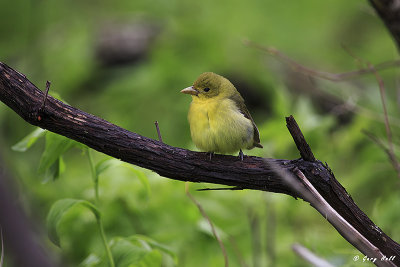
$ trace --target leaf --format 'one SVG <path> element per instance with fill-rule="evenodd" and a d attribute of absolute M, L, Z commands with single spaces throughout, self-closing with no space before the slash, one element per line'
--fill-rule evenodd
<path fill-rule="evenodd" d="M 153 250 L 149 252 L 141 259 L 141 261 L 136 264 L 130 264 L 129 267 L 149 267 L 162 266 L 162 257 L 161 253 L 157 250 Z"/>
<path fill-rule="evenodd" d="M 103 172 L 107 170 L 108 168 L 112 167 L 123 166 L 127 168 L 134 173 L 139 180 L 145 188 L 146 190 L 147 196 L 150 196 L 151 192 L 150 185 L 147 178 L 146 174 L 142 171 L 138 169 L 137 169 L 129 164 L 122 162 L 121 161 L 114 158 L 109 158 L 111 159 L 106 159 L 96 164 L 96 168 L 95 169 L 97 177 Z"/>
<path fill-rule="evenodd" d="M 34 131 L 29 134 L 16 144 L 12 146 L 12 150 L 20 152 L 24 152 L 28 149 L 41 137 L 46 133 L 46 130 L 45 130 L 41 128 L 37 127 Z"/>
<path fill-rule="evenodd" d="M 51 207 L 46 220 L 48 231 L 48 235 L 50 240 L 56 245 L 60 247 L 60 242 L 59 237 L 57 232 L 57 228 L 64 214 L 72 208 L 77 205 L 81 205 L 89 209 L 95 215 L 96 219 L 100 218 L 101 214 L 97 207 L 91 203 L 85 200 L 73 199 L 62 199 L 55 202 Z"/>
<path fill-rule="evenodd" d="M 112 167 L 121 165 L 121 161 L 118 160 L 113 158 L 109 158 L 101 161 L 96 164 L 95 171 L 97 176 L 98 176 L 109 168 Z"/>
<path fill-rule="evenodd" d="M 45 172 L 45 177 L 42 182 L 45 183 L 49 182 L 50 181 L 54 181 L 59 178 L 59 177 L 65 170 L 65 164 L 61 155 Z"/>
<path fill-rule="evenodd" d="M 148 196 L 150 196 L 151 192 L 150 185 L 148 181 L 148 179 L 144 172 L 138 169 L 137 169 L 130 165 L 124 164 L 133 172 L 134 172 L 137 177 L 145 188 Z"/>
<path fill-rule="evenodd" d="M 167 246 L 157 242 L 149 237 L 142 235 L 134 235 L 130 237 L 129 236 L 128 240 L 140 240 L 144 241 L 148 244 L 153 248 L 158 249 L 162 252 L 166 253 L 167 254 L 173 258 L 175 264 L 179 263 L 178 262 L 178 258 L 175 252 Z"/>
<path fill-rule="evenodd" d="M 85 260 L 80 263 L 79 267 L 94 267 L 101 263 L 101 258 L 97 255 L 93 253 L 91 253 Z"/>
<path fill-rule="evenodd" d="M 76 142 L 63 136 L 49 132 L 46 132 L 46 142 L 45 149 L 42 155 L 39 165 L 38 172 L 42 174 L 55 162 L 56 162 L 58 158 L 74 145 Z"/>
<path fill-rule="evenodd" d="M 119 267 L 146 267 L 161 266 L 162 257 L 159 251 L 151 249 L 149 245 L 144 245 L 144 246 L 139 243 L 134 243 L 129 240 L 121 238 L 118 238 L 112 242 L 111 248 L 113 256 L 115 261 L 115 265 Z"/>

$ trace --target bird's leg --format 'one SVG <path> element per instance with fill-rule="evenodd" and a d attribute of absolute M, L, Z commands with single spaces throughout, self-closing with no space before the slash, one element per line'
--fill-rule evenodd
<path fill-rule="evenodd" d="M 240 149 L 238 157 L 239 157 L 242 162 L 243 160 L 244 154 L 243 153 L 241 149 Z"/>
<path fill-rule="evenodd" d="M 207 152 L 208 155 L 209 153 L 209 159 L 211 162 L 212 158 L 213 154 L 214 156 L 214 152 Z"/>

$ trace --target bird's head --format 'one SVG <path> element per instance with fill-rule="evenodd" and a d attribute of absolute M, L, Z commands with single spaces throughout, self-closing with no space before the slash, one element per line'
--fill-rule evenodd
<path fill-rule="evenodd" d="M 215 97 L 224 95 L 229 93 L 230 87 L 234 88 L 232 84 L 225 78 L 219 75 L 212 72 L 205 72 L 200 75 L 196 80 L 193 85 L 180 91 L 183 93 L 192 95 L 194 99 L 206 100 Z"/>

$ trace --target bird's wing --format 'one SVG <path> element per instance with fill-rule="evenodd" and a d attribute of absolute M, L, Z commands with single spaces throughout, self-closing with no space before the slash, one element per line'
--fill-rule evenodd
<path fill-rule="evenodd" d="M 254 144 L 252 144 L 256 147 L 263 148 L 263 147 L 260 143 L 260 138 L 258 129 L 253 119 L 244 102 L 244 100 L 239 93 L 234 95 L 229 98 L 234 101 L 240 112 L 243 114 L 245 118 L 249 119 L 252 123 L 254 130 L 254 134 L 253 138 L 254 140 Z"/>

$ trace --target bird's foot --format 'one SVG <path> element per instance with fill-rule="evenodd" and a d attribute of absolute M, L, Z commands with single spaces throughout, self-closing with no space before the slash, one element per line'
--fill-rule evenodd
<path fill-rule="evenodd" d="M 238 157 L 239 157 L 241 161 L 243 161 L 244 155 L 241 149 L 240 149 Z"/>

